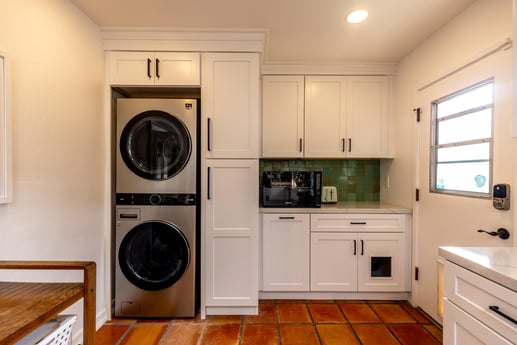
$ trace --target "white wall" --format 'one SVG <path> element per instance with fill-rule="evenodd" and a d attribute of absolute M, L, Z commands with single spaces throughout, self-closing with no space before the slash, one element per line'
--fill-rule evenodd
<path fill-rule="evenodd" d="M 389 175 L 390 188 L 381 185 L 382 200 L 411 207 L 414 200 L 415 186 L 407 177 L 415 175 L 414 153 L 416 126 L 414 108 L 418 106 L 417 99 L 417 89 L 436 77 L 452 70 L 488 47 L 505 38 L 512 36 L 512 0 L 478 0 L 453 20 L 436 32 L 400 62 L 397 74 L 396 87 L 396 107 L 395 112 L 396 122 L 394 131 L 396 158 L 392 161 L 383 161 L 381 165 L 381 176 Z M 509 147 L 509 157 L 515 157 L 515 152 Z"/>
<path fill-rule="evenodd" d="M 13 259 L 44 260 L 89 260 L 97 262 L 97 310 L 101 319 L 107 302 L 104 295 L 105 273 L 104 243 L 107 229 L 105 197 L 106 145 L 104 134 L 103 104 L 104 63 L 101 38 L 97 26 L 69 1 L 55 0 L 26 0 L 20 1 L 0 0 L 0 47 L 11 59 L 13 138 L 13 203 L 0 205 L 0 260 Z M 70 272 L 46 273 L 16 273 L 3 271 L 1 277 L 67 279 L 82 276 Z M 75 313 L 81 314 L 80 302 L 73 307 Z"/>

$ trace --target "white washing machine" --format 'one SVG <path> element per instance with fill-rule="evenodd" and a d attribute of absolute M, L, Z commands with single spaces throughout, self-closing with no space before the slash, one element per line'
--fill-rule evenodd
<path fill-rule="evenodd" d="M 138 194 L 136 198 L 120 200 L 117 195 L 116 218 L 116 235 L 115 300 L 114 314 L 118 317 L 193 317 L 196 313 L 196 215 L 195 196 L 186 194 L 160 194 L 162 206 L 150 205 L 148 199 L 156 196 L 156 194 Z M 146 205 L 134 205 L 140 203 Z"/>
<path fill-rule="evenodd" d="M 116 156 L 116 193 L 196 193 L 197 137 L 198 105 L 195 99 L 122 99 L 117 99 L 116 132 L 117 141 Z"/>

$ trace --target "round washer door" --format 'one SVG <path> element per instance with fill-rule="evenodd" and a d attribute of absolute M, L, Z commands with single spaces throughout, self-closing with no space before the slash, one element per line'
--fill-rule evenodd
<path fill-rule="evenodd" d="M 124 128 L 121 134 L 119 146 L 121 156 L 127 167 L 137 175 L 143 178 L 151 180 L 166 180 L 178 174 L 185 166 L 188 162 L 192 151 L 192 144 L 190 135 L 185 125 L 182 121 L 170 114 L 163 111 L 155 110 L 149 110 L 141 113 L 132 118 Z"/>
<path fill-rule="evenodd" d="M 120 244 L 118 259 L 121 270 L 126 278 L 133 284 L 141 289 L 153 291 L 165 289 L 176 283 L 182 276 L 188 268 L 190 260 L 190 248 L 187 240 L 181 231 L 174 224 L 160 221 L 148 221 L 138 225 L 128 232 Z"/>

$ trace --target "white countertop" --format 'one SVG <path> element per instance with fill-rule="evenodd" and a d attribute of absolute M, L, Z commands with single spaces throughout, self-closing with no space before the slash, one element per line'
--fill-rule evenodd
<path fill-rule="evenodd" d="M 440 256 L 452 262 L 461 266 L 517 292 L 517 247 L 439 247 L 439 254 Z"/>
<path fill-rule="evenodd" d="M 290 208 L 286 207 L 276 208 L 268 208 L 266 207 L 260 208 L 260 213 L 351 213 L 349 214 L 358 213 L 412 213 L 412 210 L 409 208 L 377 201 L 378 202 L 366 201 L 351 201 L 349 202 L 340 202 L 332 204 L 322 204 L 320 208 Z"/>

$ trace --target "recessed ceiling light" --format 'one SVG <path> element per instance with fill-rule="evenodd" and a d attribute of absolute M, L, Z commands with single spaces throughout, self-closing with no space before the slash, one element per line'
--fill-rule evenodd
<path fill-rule="evenodd" d="M 365 20 L 368 16 L 368 11 L 360 9 L 361 10 L 357 10 L 350 13 L 346 18 L 349 23 L 359 23 Z"/>

